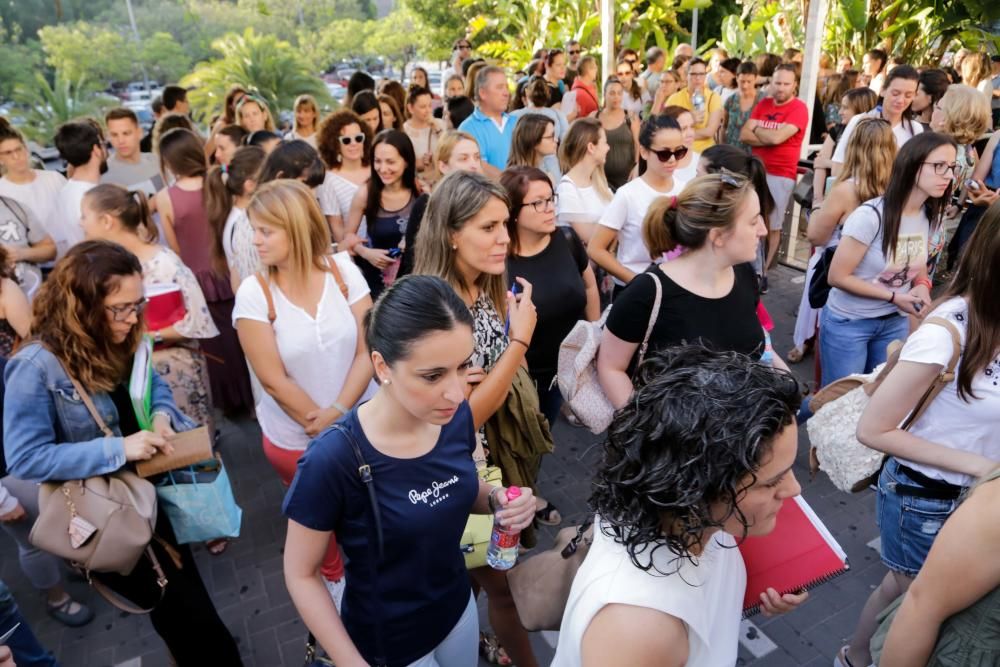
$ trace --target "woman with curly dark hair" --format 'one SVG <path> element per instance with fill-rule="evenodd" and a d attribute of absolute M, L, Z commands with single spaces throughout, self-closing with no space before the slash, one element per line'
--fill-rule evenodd
<path fill-rule="evenodd" d="M 800 401 L 799 385 L 791 375 L 734 352 L 714 353 L 701 346 L 673 347 L 649 359 L 639 370 L 638 389 L 611 425 L 590 501 L 596 513 L 593 544 L 573 583 L 563 619 L 553 667 L 588 665 L 683 665 L 701 667 L 734 663 L 747 574 L 737 545 L 743 538 L 771 533 L 783 502 L 799 494 L 800 488 L 791 469 L 796 457 L 797 433 L 794 417 Z M 780 595 L 771 588 L 760 599 L 766 614 L 788 612 L 806 599 L 806 593 Z"/>
<path fill-rule="evenodd" d="M 350 209 L 351 202 L 359 187 L 367 183 L 371 175 L 370 167 L 372 136 L 366 123 L 355 113 L 347 108 L 326 116 L 320 127 L 318 134 L 318 151 L 328 170 L 325 181 L 317 190 L 317 195 L 322 211 L 328 222 L 335 242 L 341 242 L 345 235 L 344 222 Z"/>

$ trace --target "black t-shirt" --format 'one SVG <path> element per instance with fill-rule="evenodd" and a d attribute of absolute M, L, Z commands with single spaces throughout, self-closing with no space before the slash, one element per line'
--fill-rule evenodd
<path fill-rule="evenodd" d="M 371 663 L 376 653 L 375 616 L 381 616 L 382 641 L 389 667 L 404 667 L 430 652 L 449 634 L 469 603 L 471 586 L 459 544 L 478 492 L 479 484 L 472 455 L 475 445 L 475 431 L 469 403 L 463 403 L 450 422 L 442 426 L 435 448 L 417 458 L 401 459 L 382 454 L 370 444 L 358 420 L 356 410 L 351 410 L 339 421 L 353 434 L 367 464 L 371 466 L 384 537 L 384 558 L 377 562 L 378 594 L 374 589 L 372 562 L 376 541 L 368 493 L 359 477 L 357 461 L 349 442 L 338 430 L 330 429 L 315 438 L 299 460 L 297 472 L 282 504 L 286 517 L 316 531 L 334 531 L 348 559 L 342 617 L 350 637 L 364 657 Z"/>
<path fill-rule="evenodd" d="M 720 351 L 735 351 L 759 359 L 763 351 L 764 333 L 756 313 L 757 297 L 757 279 L 751 263 L 734 266 L 735 278 L 732 290 L 721 298 L 707 298 L 691 293 L 673 281 L 654 264 L 645 270 L 660 279 L 662 289 L 661 307 L 649 341 L 647 356 L 658 350 L 685 343 L 701 343 L 710 348 Z M 622 340 L 642 344 L 655 296 L 655 285 L 646 276 L 636 276 L 615 299 L 606 324 L 608 330 Z"/>
<path fill-rule="evenodd" d="M 588 266 L 587 252 L 578 236 L 570 228 L 561 228 L 552 234 L 550 243 L 544 250 L 533 256 L 508 257 L 507 274 L 512 283 L 515 277 L 524 278 L 533 285 L 532 297 L 537 313 L 537 324 L 526 356 L 529 372 L 541 388 L 547 388 L 556 372 L 559 346 L 577 321 L 585 317 L 586 295 L 582 274 Z"/>
<path fill-rule="evenodd" d="M 549 106 L 551 107 L 561 102 L 564 95 L 564 90 L 561 84 L 555 85 L 548 82 L 549 92 Z"/>
<path fill-rule="evenodd" d="M 133 407 L 127 386 L 124 384 L 118 384 L 110 394 L 113 403 L 118 413 L 118 424 L 119 430 L 124 438 L 140 431 L 141 429 Z"/>

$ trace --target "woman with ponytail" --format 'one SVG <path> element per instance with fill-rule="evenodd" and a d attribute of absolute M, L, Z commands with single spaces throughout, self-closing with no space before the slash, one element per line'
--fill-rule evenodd
<path fill-rule="evenodd" d="M 113 241 L 138 257 L 142 267 L 143 288 L 147 297 L 168 287 L 180 289 L 186 311 L 183 318 L 164 328 L 149 332 L 157 342 L 153 354 L 153 366 L 171 388 L 176 404 L 181 411 L 197 423 L 211 427 L 212 405 L 206 358 L 200 351 L 199 340 L 217 337 L 220 333 L 212 320 L 203 293 L 193 273 L 173 251 L 158 242 L 156 227 L 152 224 L 145 195 L 141 192 L 130 192 L 117 185 L 103 184 L 92 189 L 83 197 L 81 224 L 87 239 Z"/>
<path fill-rule="evenodd" d="M 757 317 L 758 289 L 752 262 L 756 256 L 759 240 L 767 233 L 759 199 L 750 181 L 727 172 L 696 177 L 678 196 L 659 197 L 650 205 L 642 225 L 642 237 L 651 256 L 657 257 L 683 246 L 686 250 L 674 260 L 645 269 L 649 277 L 637 275 L 616 298 L 609 313 L 597 361 L 598 376 L 605 393 L 616 409 L 625 406 L 633 392 L 634 359 L 652 314 L 656 321 L 648 342 L 648 353 L 685 343 L 699 343 L 719 351 L 733 351 L 761 359 L 765 349 L 765 335 Z M 657 288 L 652 280 L 659 280 L 662 296 L 658 313 L 652 313 Z M 785 366 L 775 357 L 778 366 Z"/>
<path fill-rule="evenodd" d="M 220 269 L 224 268 L 229 277 L 235 293 L 244 278 L 260 270 L 260 261 L 253 243 L 253 233 L 246 211 L 251 196 L 257 185 L 259 172 L 266 157 L 264 150 L 256 146 L 246 146 L 237 150 L 228 166 L 216 166 L 209 171 L 205 186 L 205 196 L 208 219 L 213 232 L 213 261 Z"/>

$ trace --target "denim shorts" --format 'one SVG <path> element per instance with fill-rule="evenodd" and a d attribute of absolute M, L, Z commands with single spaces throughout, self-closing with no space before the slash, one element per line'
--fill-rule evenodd
<path fill-rule="evenodd" d="M 899 494 L 894 490 L 896 484 L 916 486 L 921 485 L 899 469 L 900 465 L 894 457 L 889 457 L 879 477 L 878 483 L 876 519 L 881 533 L 881 560 L 889 569 L 914 578 L 924 563 L 933 541 L 946 520 L 958 506 L 959 500 L 943 500 L 923 498 Z"/>

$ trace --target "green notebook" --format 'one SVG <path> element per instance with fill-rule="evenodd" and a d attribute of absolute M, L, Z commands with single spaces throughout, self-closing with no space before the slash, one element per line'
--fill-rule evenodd
<path fill-rule="evenodd" d="M 151 337 L 144 335 L 135 354 L 129 384 L 129 393 L 134 412 L 140 427 L 144 430 L 152 430 L 151 397 L 153 367 L 152 362 L 153 342 Z"/>

